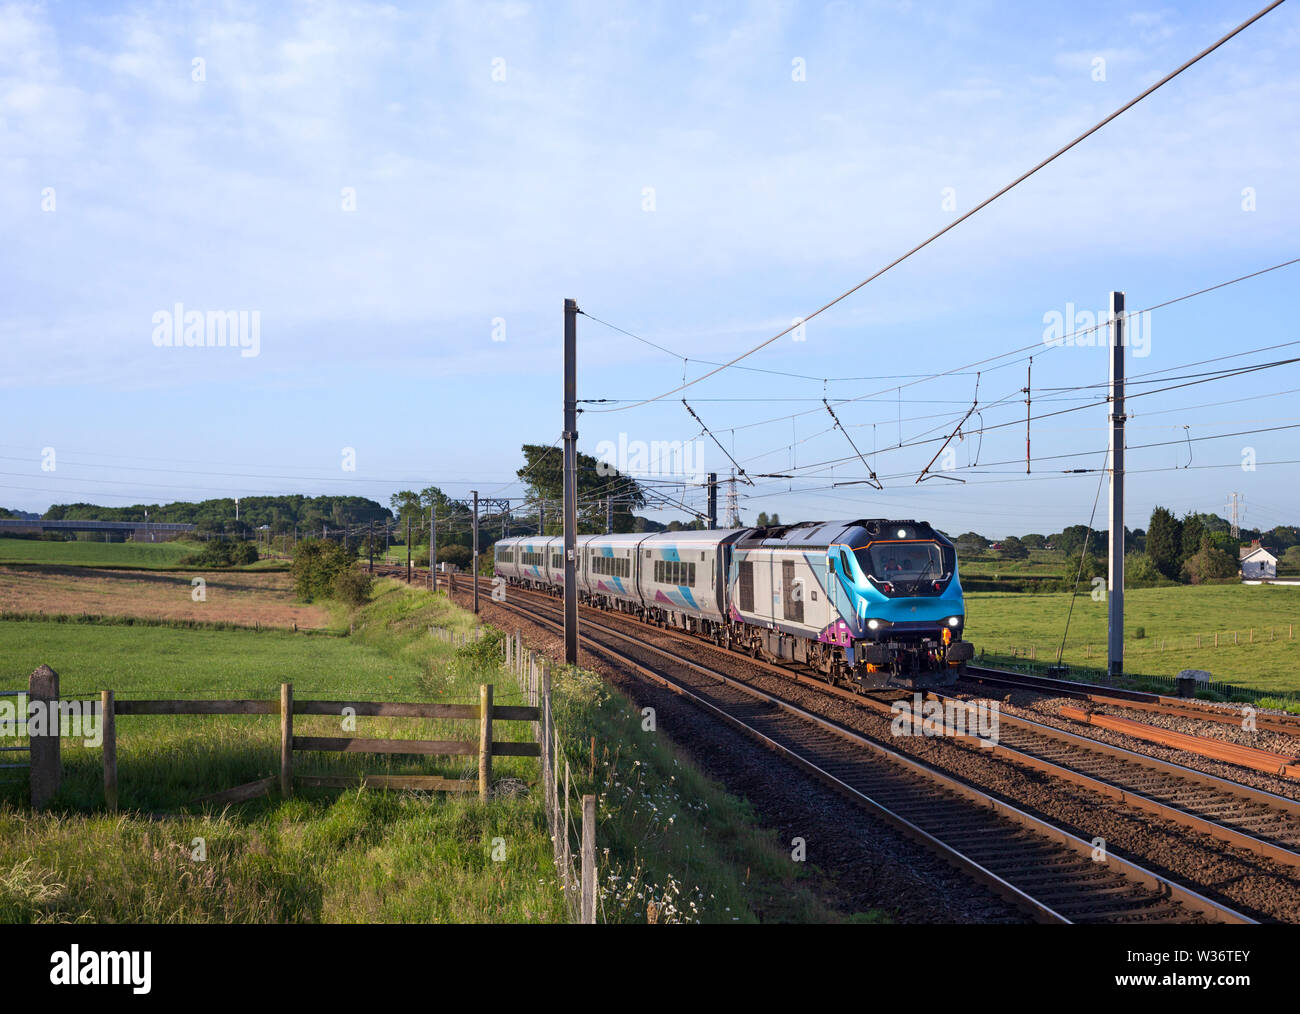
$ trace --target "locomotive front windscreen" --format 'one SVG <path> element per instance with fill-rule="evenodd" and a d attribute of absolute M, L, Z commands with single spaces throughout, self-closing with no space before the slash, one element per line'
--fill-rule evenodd
<path fill-rule="evenodd" d="M 918 590 L 923 586 L 947 576 L 942 549 L 938 543 L 921 541 L 902 541 L 898 542 L 877 542 L 855 551 L 860 567 L 867 575 L 881 582 L 890 582 L 901 587 Z"/>

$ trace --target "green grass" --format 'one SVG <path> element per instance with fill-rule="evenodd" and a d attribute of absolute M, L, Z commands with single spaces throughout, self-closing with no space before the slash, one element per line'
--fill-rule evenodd
<path fill-rule="evenodd" d="M 589 672 L 564 667 L 554 672 L 556 722 L 564 761 L 569 765 L 574 812 L 583 793 L 597 795 L 600 903 L 602 922 L 644 923 L 653 911 L 656 922 L 837 922 L 840 917 L 824 909 L 806 885 L 807 869 L 791 859 L 790 847 L 758 828 L 750 805 L 726 793 L 690 764 L 666 735 L 645 729 L 642 709 Z M 875 911 L 862 914 L 876 921 L 884 916 Z M 575 825 L 572 848 L 579 845 Z"/>
<path fill-rule="evenodd" d="M 46 565 L 149 570 L 190 570 L 180 562 L 185 558 L 203 549 L 203 543 L 183 541 L 153 543 L 78 541 L 51 541 L 8 538 L 0 538 L 0 565 Z M 234 570 L 274 570 L 287 568 L 286 560 L 262 559 L 254 563 Z"/>
<path fill-rule="evenodd" d="M 365 790 L 303 790 L 287 801 L 274 796 L 215 812 L 195 805 L 199 796 L 276 773 L 280 735 L 276 716 L 119 716 L 118 725 L 120 815 L 103 813 L 101 751 L 64 738 L 64 784 L 49 810 L 32 815 L 21 783 L 0 786 L 0 922 L 556 922 L 565 920 L 533 758 L 495 758 L 494 776 L 527 787 L 522 794 L 482 804 L 475 798 Z M 293 682 L 297 698 L 476 701 L 480 682 L 496 684 L 498 702 L 519 702 L 521 695 L 501 666 L 496 634 L 457 650 L 429 633 L 430 625 L 469 632 L 474 619 L 440 595 L 381 580 L 374 601 L 348 618 L 352 636 L 19 621 L 0 622 L 0 689 L 24 687 L 29 670 L 46 661 L 59 672 L 64 697 L 114 689 L 119 697 L 277 697 L 281 680 Z M 603 920 L 642 922 L 653 900 L 661 921 L 833 920 L 805 884 L 802 870 L 772 836 L 755 829 L 752 811 L 688 766 L 665 736 L 642 733 L 640 710 L 589 673 L 557 672 L 556 703 L 574 771 L 573 792 L 597 791 Z M 470 777 L 477 758 L 390 758 L 299 753 L 295 770 L 303 772 L 416 772 Z M 472 736 L 467 723 L 359 717 L 355 736 L 445 738 Z M 340 735 L 338 718 L 297 716 L 297 734 Z M 525 723 L 499 723 L 496 739 L 529 738 Z M 598 743 L 598 769 L 590 771 L 590 739 Z M 192 858 L 201 843 L 207 858 Z"/>
<path fill-rule="evenodd" d="M 1028 559 L 1012 560 L 1005 559 L 995 552 L 961 554 L 959 564 L 961 575 L 976 577 L 991 577 L 1005 575 L 1019 577 L 1032 576 L 1062 579 L 1067 568 L 1065 554 L 1058 550 L 1030 550 Z"/>
<path fill-rule="evenodd" d="M 118 718 L 119 786 L 123 816 L 103 816 L 100 750 L 64 738 L 64 783 L 49 812 L 27 813 L 21 784 L 5 785 L 0 793 L 0 921 L 316 922 L 321 921 L 560 921 L 564 903 L 553 886 L 549 840 L 540 808 L 532 798 L 496 800 L 486 808 L 476 799 L 394 792 L 306 790 L 287 801 L 273 797 L 214 813 L 194 805 L 200 796 L 276 773 L 280 736 L 275 716 L 123 716 Z M 388 605 L 406 591 L 392 582 L 377 603 L 357 616 L 364 633 L 356 638 L 112 625 L 0 622 L 0 643 L 6 645 L 0 687 L 24 686 L 27 672 L 44 660 L 59 672 L 64 697 L 112 687 L 120 698 L 200 696 L 278 698 L 280 681 L 293 681 L 297 698 L 476 701 L 479 682 L 501 682 L 497 666 L 431 637 L 425 620 L 440 614 L 461 630 L 472 625 L 441 597 L 424 616 Z M 460 779 L 477 758 L 394 758 L 299 753 L 295 769 L 302 773 L 439 773 Z M 358 717 L 358 736 L 402 738 L 471 738 L 470 723 Z M 501 778 L 532 778 L 536 760 L 497 757 L 494 772 Z M 341 735 L 339 719 L 297 716 L 298 734 Z M 497 739 L 526 738 L 523 723 L 499 723 Z M 196 836 L 205 840 L 207 861 L 191 860 Z M 493 861 L 493 839 L 503 839 L 505 860 Z"/>
<path fill-rule="evenodd" d="M 1186 668 L 1207 669 L 1215 680 L 1264 691 L 1300 691 L 1300 587 L 1227 585 L 1181 586 L 1126 590 L 1125 599 L 1125 671 L 1142 675 L 1171 676 Z M 967 614 L 966 636 L 989 656 L 1011 657 L 1013 649 L 1022 658 L 1032 644 L 1040 662 L 1054 661 L 1064 628 L 1070 597 L 1067 593 L 1037 594 L 970 591 L 966 596 Z M 1107 604 L 1093 601 L 1086 588 L 1076 597 L 1064 657 L 1066 664 L 1105 667 Z M 1293 624 L 1297 640 L 1288 640 L 1288 626 Z M 1135 637 L 1138 627 L 1145 629 L 1145 638 Z M 1254 628 L 1255 643 L 1249 643 L 1250 629 Z M 1219 648 L 1214 647 L 1214 633 L 1219 633 Z"/>
<path fill-rule="evenodd" d="M 376 564 L 400 565 L 405 566 L 407 559 L 407 546 L 394 544 L 386 547 L 376 545 L 374 559 Z M 411 558 L 412 566 L 427 569 L 429 560 L 429 549 L 427 543 L 422 546 L 415 545 L 411 546 Z M 363 545 L 360 551 L 360 558 L 364 564 L 369 559 L 368 552 Z"/>

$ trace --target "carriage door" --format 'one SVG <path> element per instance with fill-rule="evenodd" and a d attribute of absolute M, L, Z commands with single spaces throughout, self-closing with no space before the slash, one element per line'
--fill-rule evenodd
<path fill-rule="evenodd" d="M 795 562 L 787 560 L 782 562 L 782 579 L 783 613 L 786 620 L 802 624 L 804 620 L 804 605 L 802 595 L 803 589 L 795 585 Z"/>

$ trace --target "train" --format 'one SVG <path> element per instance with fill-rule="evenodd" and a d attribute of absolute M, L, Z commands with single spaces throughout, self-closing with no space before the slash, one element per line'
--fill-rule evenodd
<path fill-rule="evenodd" d="M 964 639 L 965 611 L 956 551 L 949 538 L 929 524 L 912 520 L 860 519 L 734 529 L 578 536 L 576 540 L 576 581 L 580 603 L 707 639 L 719 646 L 768 661 L 804 664 L 829 682 L 867 689 L 897 686 L 915 689 L 953 684 L 973 656 L 973 645 Z M 495 580 L 510 585 L 561 595 L 564 577 L 564 547 L 562 537 L 523 536 L 500 539 L 493 547 Z"/>

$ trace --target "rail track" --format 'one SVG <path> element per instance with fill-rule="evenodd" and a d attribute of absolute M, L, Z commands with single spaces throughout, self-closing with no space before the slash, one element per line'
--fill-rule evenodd
<path fill-rule="evenodd" d="M 615 628 L 612 618 L 597 610 L 586 610 L 581 639 L 589 649 L 682 696 L 812 774 L 1039 920 L 1047 922 L 1251 922 L 1255 920 L 1113 852 L 1096 861 L 1092 842 L 914 758 L 682 654 Z M 511 588 L 509 601 L 493 603 L 554 631 L 563 631 L 560 607 L 552 596 Z M 707 643 L 684 635 L 695 649 Z M 789 679 L 790 671 L 771 666 Z"/>
<path fill-rule="evenodd" d="M 1001 714 L 998 745 L 981 747 L 994 755 L 1097 792 L 1109 798 L 1294 868 L 1300 869 L 1300 801 L 1295 800 L 1188 767 L 1020 717 Z M 821 693 L 848 700 L 877 713 L 890 715 L 892 702 L 834 686 L 813 675 L 787 666 L 745 657 L 747 665 L 803 684 Z M 705 647 L 734 659 L 736 655 L 689 634 L 658 627 L 655 632 L 696 647 Z M 599 619 L 636 624 L 615 614 L 584 608 L 584 614 Z M 553 604 L 556 600 L 540 592 L 512 589 L 512 595 L 522 593 Z M 928 699 L 956 700 L 949 695 L 930 693 Z M 1085 684 L 1072 684 L 1075 693 L 1084 693 Z"/>
<path fill-rule="evenodd" d="M 1242 719 L 1240 705 L 1221 706 L 1210 703 L 1199 703 L 1149 692 L 1085 683 L 1052 677 L 1015 673 L 979 666 L 969 666 L 965 679 L 981 684 L 1036 691 L 1107 705 L 1174 717 L 1214 722 L 1222 724 L 1239 725 Z M 1255 715 L 1255 725 L 1259 729 L 1300 737 L 1300 716 L 1264 713 Z"/>
<path fill-rule="evenodd" d="M 1024 718 L 1004 714 L 999 716 L 1000 732 L 996 746 L 982 745 L 990 753 L 1083 787 L 1127 805 L 1203 833 L 1223 842 L 1300 870 L 1300 801 Z M 746 658 L 746 664 L 883 714 L 891 714 L 891 702 L 834 686 L 815 676 L 784 665 Z M 655 632 L 694 646 L 703 646 L 732 658 L 733 654 L 689 634 L 659 627 Z M 624 618 L 598 610 L 583 609 L 594 617 L 632 623 Z M 524 589 L 523 593 L 554 604 L 552 596 Z M 1092 685 L 1071 683 L 1074 693 L 1084 694 Z M 931 693 L 926 697 L 935 700 L 956 700 L 948 695 Z"/>

